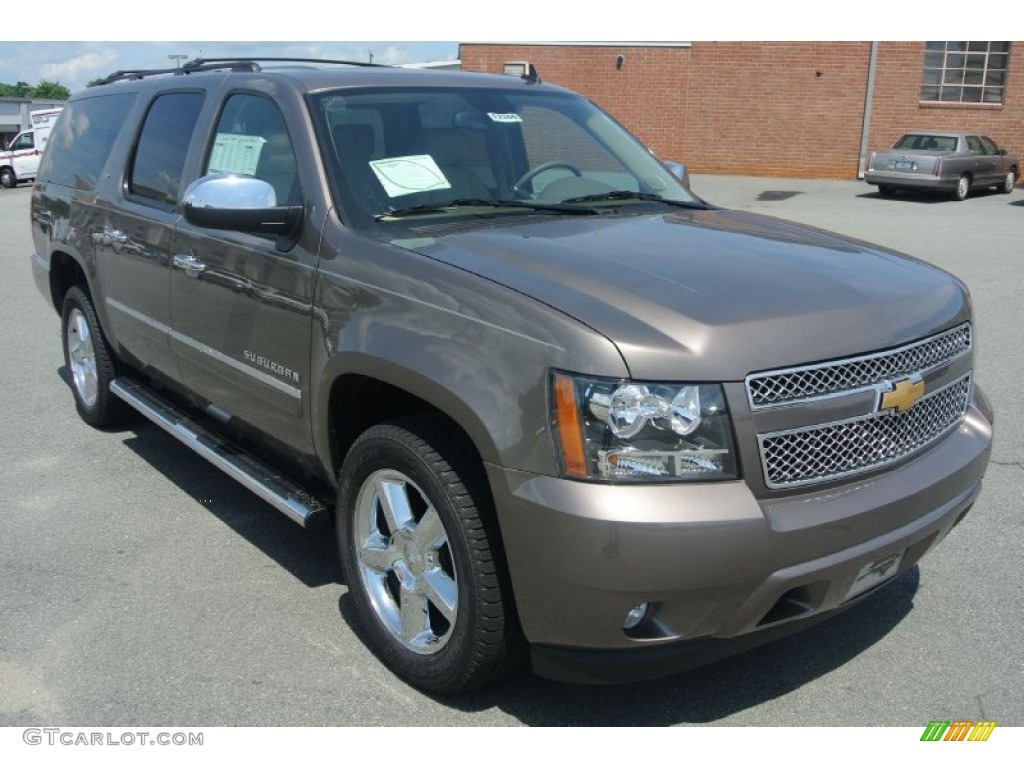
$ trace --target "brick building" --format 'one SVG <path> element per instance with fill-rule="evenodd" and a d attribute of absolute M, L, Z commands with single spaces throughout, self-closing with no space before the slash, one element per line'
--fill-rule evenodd
<path fill-rule="evenodd" d="M 978 130 L 1020 157 L 1024 155 L 1024 45 L 1019 43 L 831 42 L 549 43 L 471 43 L 460 44 L 460 58 L 464 70 L 502 72 L 506 62 L 527 61 L 535 65 L 542 79 L 579 91 L 614 115 L 664 159 L 683 160 L 692 172 L 773 176 L 856 178 L 866 152 L 890 146 L 904 131 L 914 129 Z"/>

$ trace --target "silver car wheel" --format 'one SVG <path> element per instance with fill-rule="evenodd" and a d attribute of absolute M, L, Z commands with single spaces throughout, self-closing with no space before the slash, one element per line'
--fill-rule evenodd
<path fill-rule="evenodd" d="M 1008 194 L 1013 192 L 1016 182 L 1016 176 L 1013 171 L 1009 171 L 1006 175 L 1002 187 L 1002 191 Z"/>
<path fill-rule="evenodd" d="M 958 180 L 955 192 L 956 199 L 962 201 L 968 196 L 969 188 L 969 179 L 967 175 L 962 175 Z"/>
<path fill-rule="evenodd" d="M 85 406 L 90 408 L 96 403 L 98 395 L 98 381 L 96 357 L 88 322 L 84 314 L 76 308 L 72 310 L 69 316 L 65 342 L 67 346 L 73 385 L 80 399 Z"/>
<path fill-rule="evenodd" d="M 459 589 L 458 578 L 449 548 L 447 532 L 438 513 L 425 493 L 405 475 L 395 470 L 385 469 L 372 473 L 364 482 L 357 495 L 353 535 L 359 574 L 377 619 L 405 649 L 421 655 L 431 655 L 440 651 L 450 638 L 456 621 Z"/>

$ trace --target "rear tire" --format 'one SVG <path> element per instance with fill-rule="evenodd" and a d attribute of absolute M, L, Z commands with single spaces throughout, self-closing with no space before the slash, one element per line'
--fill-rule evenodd
<path fill-rule="evenodd" d="M 104 336 L 90 298 L 80 287 L 74 286 L 66 293 L 62 309 L 62 335 L 65 364 L 71 379 L 71 387 L 76 407 L 83 421 L 96 428 L 112 427 L 125 421 L 131 413 L 130 408 L 110 391 L 109 386 L 116 376 L 116 366 L 114 357 Z"/>
<path fill-rule="evenodd" d="M 4 188 L 14 188 L 17 184 L 17 178 L 13 170 L 5 167 L 6 168 L 0 169 L 0 185 Z"/>
<path fill-rule="evenodd" d="M 506 573 L 491 498 L 480 462 L 439 418 L 416 417 L 372 427 L 358 438 L 347 455 L 340 474 L 337 513 L 338 544 L 345 577 L 360 622 L 376 655 L 393 671 L 415 687 L 438 694 L 457 694 L 487 685 L 515 667 L 524 646 Z"/>
<path fill-rule="evenodd" d="M 953 192 L 953 198 L 958 201 L 962 201 L 966 199 L 969 193 L 970 187 L 970 178 L 966 173 L 959 178 L 956 186 Z"/>
<path fill-rule="evenodd" d="M 1012 193 L 1015 187 L 1017 179 L 1017 168 L 1012 168 L 1006 175 L 1002 183 L 997 187 L 1003 194 L 1008 194 Z"/>

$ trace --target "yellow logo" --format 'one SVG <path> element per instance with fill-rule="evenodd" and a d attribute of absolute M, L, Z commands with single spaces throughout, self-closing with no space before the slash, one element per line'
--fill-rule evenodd
<path fill-rule="evenodd" d="M 882 411 L 894 409 L 899 412 L 909 411 L 925 394 L 925 385 L 922 379 L 904 378 L 893 382 L 891 390 L 882 392 L 878 409 Z"/>

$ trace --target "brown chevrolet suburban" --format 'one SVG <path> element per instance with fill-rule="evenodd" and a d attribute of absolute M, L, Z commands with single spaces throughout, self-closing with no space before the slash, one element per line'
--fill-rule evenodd
<path fill-rule="evenodd" d="M 806 626 L 866 597 L 933 549 L 967 513 L 979 492 L 992 438 L 992 411 L 974 380 L 972 306 L 963 283 L 924 262 L 819 230 L 713 206 L 698 199 L 636 139 L 592 102 L 538 79 L 322 62 L 197 59 L 178 70 L 118 72 L 73 98 L 59 119 L 42 162 L 31 206 L 36 283 L 59 314 L 74 404 L 87 423 L 108 428 L 138 411 L 303 526 L 333 521 L 348 589 L 374 652 L 401 677 L 426 690 L 450 694 L 485 685 L 529 656 L 538 675 L 579 682 L 638 680 L 682 670 Z"/>

